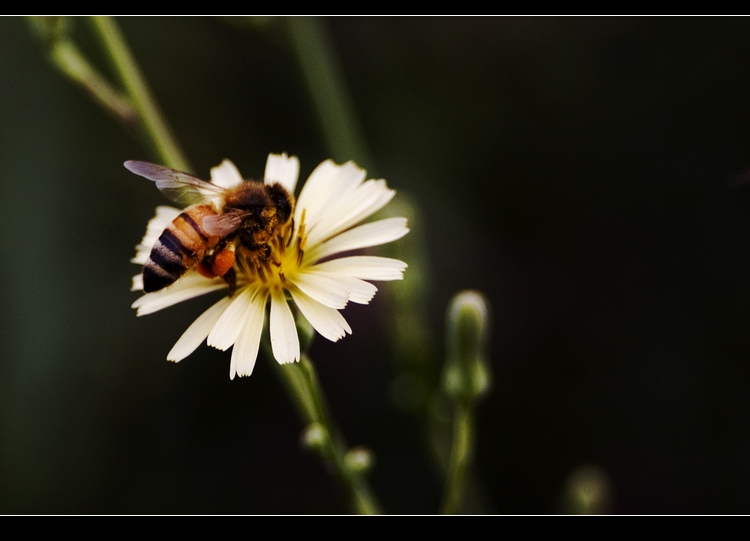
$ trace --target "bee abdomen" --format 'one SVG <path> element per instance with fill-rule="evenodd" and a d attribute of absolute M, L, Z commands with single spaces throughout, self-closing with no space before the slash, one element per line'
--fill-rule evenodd
<path fill-rule="evenodd" d="M 157 291 L 173 283 L 203 258 L 207 250 L 216 243 L 216 238 L 210 236 L 205 232 L 200 224 L 204 216 L 216 214 L 212 208 L 206 205 L 188 209 L 180 214 L 163 232 L 154 245 L 143 269 L 143 289 L 145 293 Z"/>

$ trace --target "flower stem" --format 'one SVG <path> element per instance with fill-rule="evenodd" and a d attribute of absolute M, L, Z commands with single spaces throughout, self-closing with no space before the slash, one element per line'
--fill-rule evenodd
<path fill-rule="evenodd" d="M 50 52 L 51 59 L 57 68 L 64 74 L 87 91 L 97 103 L 113 115 L 129 129 L 133 129 L 137 124 L 137 114 L 126 97 L 112 86 L 109 82 L 96 71 L 81 53 L 77 46 L 69 40 L 63 40 L 54 44 Z"/>
<path fill-rule="evenodd" d="M 450 455 L 446 487 L 442 511 L 443 514 L 456 514 L 460 511 L 465 489 L 465 481 L 471 460 L 471 454 L 474 435 L 474 416 L 473 407 L 469 404 L 457 405 L 454 413 L 453 436 L 453 444 Z"/>
<path fill-rule="evenodd" d="M 302 72 L 312 97 L 326 141 L 334 159 L 338 161 L 355 160 L 367 169 L 372 169 L 373 163 L 357 120 L 353 101 L 348 91 L 341 68 L 323 24 L 320 19 L 313 17 L 290 17 L 286 19 L 291 42 L 301 67 Z"/>
<path fill-rule="evenodd" d="M 58 17 L 38 17 L 34 16 L 27 19 L 34 33 L 44 44 L 52 65 L 65 76 L 84 90 L 106 111 L 111 114 L 130 131 L 134 131 L 138 123 L 138 116 L 127 96 L 116 88 L 90 63 L 77 46 L 70 38 L 68 30 L 70 25 L 66 18 Z"/>
<path fill-rule="evenodd" d="M 173 168 L 183 171 L 190 171 L 191 167 L 178 145 L 176 140 L 161 112 L 115 20 L 111 17 L 97 16 L 90 18 L 91 24 L 102 43 L 111 60 L 117 74 L 142 123 L 143 134 L 148 144 L 156 153 L 160 162 Z"/>
<path fill-rule="evenodd" d="M 454 514 L 460 512 L 465 494 L 465 480 L 470 467 L 474 442 L 474 409 L 478 400 L 489 393 L 491 386 L 491 377 L 487 350 L 489 319 L 489 304 L 484 295 L 478 291 L 466 290 L 458 293 L 453 297 L 448 308 L 446 321 L 447 357 L 443 373 L 443 388 L 453 405 L 452 445 L 448 465 L 443 510 L 443 514 Z"/>
<path fill-rule="evenodd" d="M 319 450 L 321 456 L 332 464 L 348 495 L 352 511 L 358 514 L 380 514 L 380 507 L 363 474 L 349 467 L 345 459 L 347 451 L 345 442 L 329 417 L 322 390 L 314 367 L 307 355 L 303 353 L 299 363 L 284 365 L 272 362 L 277 367 L 279 375 L 296 403 L 302 418 L 309 425 L 315 424 L 322 427 L 326 436 L 321 440 Z"/>

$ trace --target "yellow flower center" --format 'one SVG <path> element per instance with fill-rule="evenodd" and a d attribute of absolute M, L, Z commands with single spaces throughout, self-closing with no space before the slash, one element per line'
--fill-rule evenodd
<path fill-rule="evenodd" d="M 236 262 L 240 276 L 250 283 L 260 282 L 269 291 L 276 288 L 287 289 L 286 278 L 294 275 L 300 267 L 303 260 L 306 237 L 304 219 L 306 215 L 303 211 L 300 227 L 296 234 L 293 219 L 285 224 L 278 224 L 274 229 L 269 239 L 260 249 L 252 250 L 240 245 L 236 248 Z"/>

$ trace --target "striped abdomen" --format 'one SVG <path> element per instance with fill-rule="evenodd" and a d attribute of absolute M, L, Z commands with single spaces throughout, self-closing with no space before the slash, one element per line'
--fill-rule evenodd
<path fill-rule="evenodd" d="M 157 291 L 173 283 L 202 260 L 206 253 L 218 243 L 219 237 L 207 235 L 201 224 L 204 217 L 217 214 L 210 205 L 200 205 L 186 209 L 174 219 L 163 232 L 154 245 L 143 269 L 143 289 L 145 293 Z"/>

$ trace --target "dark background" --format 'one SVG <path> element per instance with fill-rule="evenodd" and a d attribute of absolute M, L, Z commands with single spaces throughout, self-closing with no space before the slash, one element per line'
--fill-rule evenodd
<path fill-rule="evenodd" d="M 749 513 L 750 500 L 750 186 L 730 187 L 730 180 L 750 167 L 750 20 L 743 18 L 330 18 L 323 21 L 339 59 L 373 162 L 365 165 L 421 208 L 419 254 L 428 264 L 427 323 L 433 339 L 423 347 L 442 357 L 444 312 L 451 295 L 463 288 L 480 288 L 491 302 L 493 391 L 479 409 L 476 473 L 483 504 L 469 512 L 557 514 L 568 475 L 587 463 L 603 469 L 612 485 L 611 513 Z M 302 425 L 267 359 L 260 359 L 252 378 L 228 380 L 229 355 L 204 346 L 178 365 L 164 359 L 177 337 L 214 298 L 198 300 L 136 319 L 129 281 L 138 268 L 128 262 L 156 205 L 166 202 L 153 185 L 130 174 L 121 165 L 125 159 L 154 160 L 151 154 L 49 65 L 22 18 L 2 18 L 0 27 L 0 307 L 0 513 L 347 513 L 346 503 L 318 459 L 297 444 Z M 119 23 L 181 143 L 200 176 L 226 157 L 246 175 L 261 176 L 268 151 L 299 155 L 304 178 L 330 154 L 282 23 L 272 21 L 261 28 L 215 18 L 127 18 Z M 377 456 L 371 484 L 389 513 L 436 513 L 442 484 L 412 415 L 394 404 L 392 386 L 400 370 L 391 346 L 393 293 L 386 284 L 371 306 L 346 308 L 354 333 L 336 345 L 317 339 L 311 351 L 335 417 L 349 442 L 369 446 Z M 106 65 L 82 20 L 77 41 L 102 67 Z"/>

